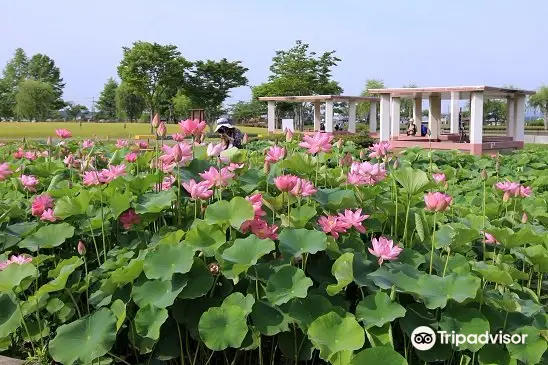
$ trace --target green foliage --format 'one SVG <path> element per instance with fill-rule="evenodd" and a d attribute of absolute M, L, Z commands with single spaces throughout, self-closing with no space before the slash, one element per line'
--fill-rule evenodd
<path fill-rule="evenodd" d="M 55 94 L 51 85 L 44 82 L 33 80 L 24 80 L 18 87 L 15 97 L 15 112 L 19 117 L 31 120 L 44 121 L 49 115 L 51 111 L 55 109 Z"/>
<path fill-rule="evenodd" d="M 97 107 L 102 114 L 105 119 L 112 120 L 116 118 L 117 114 L 116 98 L 117 92 L 118 84 L 113 78 L 109 78 L 105 84 L 97 102 Z"/>
<path fill-rule="evenodd" d="M 130 88 L 126 83 L 122 82 L 116 89 L 116 110 L 119 117 L 127 118 L 132 122 L 136 120 L 140 117 L 142 113 L 145 108 L 145 101 L 143 97 L 136 91 Z"/>

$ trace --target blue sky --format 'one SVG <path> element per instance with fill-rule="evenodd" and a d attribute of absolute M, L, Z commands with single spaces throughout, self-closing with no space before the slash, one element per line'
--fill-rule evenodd
<path fill-rule="evenodd" d="M 266 80 L 274 51 L 291 47 L 298 38 L 309 44 L 314 51 L 336 50 L 342 61 L 333 73 L 348 95 L 360 93 L 367 78 L 380 78 L 387 86 L 396 87 L 413 82 L 421 86 L 469 85 L 485 84 L 494 86 L 509 84 L 522 88 L 535 89 L 548 81 L 548 70 L 546 66 L 548 25 L 544 16 L 548 13 L 548 0 L 460 0 L 456 1 L 422 0 L 362 1 L 354 0 L 278 0 L 274 1 L 246 0 L 217 1 L 149 0 L 48 0 L 6 1 L 2 3 L 0 30 L 0 64 L 2 68 L 18 46 L 24 48 L 28 55 L 40 52 L 51 56 L 59 66 L 66 83 L 64 99 L 89 105 L 92 97 L 97 97 L 108 77 L 116 76 L 116 68 L 122 56 L 122 48 L 137 40 L 177 45 L 184 56 L 190 60 L 227 58 L 242 61 L 250 70 L 247 75 L 252 86 Z M 233 90 L 230 102 L 249 99 L 249 87 Z"/>

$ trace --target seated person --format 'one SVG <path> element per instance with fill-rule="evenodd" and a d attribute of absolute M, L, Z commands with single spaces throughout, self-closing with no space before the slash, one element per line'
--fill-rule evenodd
<path fill-rule="evenodd" d="M 417 129 L 415 124 L 414 124 L 412 119 L 411 119 L 408 125 L 407 132 L 406 131 L 407 136 L 411 136 L 409 135 L 415 136 L 417 132 Z"/>
<path fill-rule="evenodd" d="M 217 124 L 215 130 L 217 132 L 221 135 L 221 142 L 225 149 L 232 147 L 242 148 L 242 142 L 243 136 L 240 130 L 234 127 L 234 126 L 230 120 L 226 118 L 221 118 L 217 120 Z"/>
<path fill-rule="evenodd" d="M 428 133 L 428 127 L 427 129 L 426 125 L 422 124 L 421 127 L 421 137 L 425 137 Z"/>

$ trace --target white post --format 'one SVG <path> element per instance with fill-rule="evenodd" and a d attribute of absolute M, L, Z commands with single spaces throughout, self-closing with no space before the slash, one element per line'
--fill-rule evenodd
<path fill-rule="evenodd" d="M 373 101 L 371 102 L 370 103 L 369 124 L 369 131 L 374 134 L 377 130 L 377 103 Z"/>
<path fill-rule="evenodd" d="M 507 107 L 506 136 L 510 137 L 514 137 L 515 123 L 515 112 L 514 114 L 515 106 L 515 100 L 510 98 L 507 98 L 506 103 L 507 103 Z"/>
<path fill-rule="evenodd" d="M 482 140 L 483 126 L 483 109 L 484 97 L 483 92 L 472 92 L 471 95 L 470 118 L 470 143 L 474 145 L 479 145 L 479 153 L 481 153 Z"/>
<path fill-rule="evenodd" d="M 327 102 L 326 100 L 325 111 L 325 131 L 328 132 L 333 132 L 333 102 L 332 100 L 328 100 Z"/>
<path fill-rule="evenodd" d="M 441 118 L 441 95 L 430 95 L 429 100 L 429 123 L 428 127 L 430 131 L 430 139 L 439 139 L 439 130 Z"/>
<path fill-rule="evenodd" d="M 348 103 L 348 131 L 352 133 L 356 133 L 356 102 L 352 101 Z"/>
<path fill-rule="evenodd" d="M 420 136 L 420 132 L 422 123 L 422 95 L 414 99 L 413 120 L 419 134 Z"/>
<path fill-rule="evenodd" d="M 526 99 L 525 95 L 516 95 L 515 100 L 514 113 L 515 117 L 514 134 L 514 141 L 519 141 L 524 142 L 524 138 L 525 116 L 525 105 Z"/>
<path fill-rule="evenodd" d="M 318 131 L 320 130 L 321 118 L 321 105 L 320 101 L 314 101 L 314 131 Z"/>
<path fill-rule="evenodd" d="M 390 139 L 390 94 L 382 94 L 380 97 L 380 136 L 380 141 L 388 142 Z"/>
<path fill-rule="evenodd" d="M 275 102 L 273 101 L 268 101 L 267 107 L 268 125 L 268 132 L 271 133 L 275 131 Z"/>
<path fill-rule="evenodd" d="M 400 99 L 399 97 L 392 97 L 391 106 L 391 135 L 393 139 L 397 139 L 398 136 L 399 138 L 400 130 L 400 108 L 401 104 Z"/>
<path fill-rule="evenodd" d="M 451 113 L 450 120 L 450 133 L 459 133 L 459 111 L 460 93 L 458 92 L 451 92 L 451 106 L 450 115 Z"/>

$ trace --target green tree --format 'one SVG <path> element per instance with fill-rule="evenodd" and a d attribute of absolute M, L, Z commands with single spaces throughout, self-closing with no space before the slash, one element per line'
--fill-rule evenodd
<path fill-rule="evenodd" d="M 83 105 L 77 104 L 71 101 L 70 101 L 66 103 L 66 108 L 65 106 L 64 110 L 69 120 L 76 120 L 81 114 L 85 114 L 88 110 L 88 108 L 87 107 Z"/>
<path fill-rule="evenodd" d="M 488 99 L 484 101 L 483 114 L 483 118 L 486 122 L 487 120 L 492 121 L 496 124 L 499 124 L 505 121 L 507 117 L 506 103 L 504 100 L 496 99 Z"/>
<path fill-rule="evenodd" d="M 13 57 L 6 65 L 3 71 L 2 79 L 0 81 L 0 117 L 9 118 L 14 116 L 15 100 L 15 96 L 19 83 L 25 79 L 26 79 L 28 72 L 28 63 L 29 61 L 26 54 L 22 48 L 17 48 Z"/>
<path fill-rule="evenodd" d="M 118 73 L 121 80 L 132 90 L 143 97 L 147 107 L 152 115 L 157 112 L 163 102 L 171 100 L 184 83 L 185 69 L 192 65 L 180 53 L 175 45 L 159 45 L 161 44 L 138 41 L 134 43 L 131 48 L 123 47 L 123 58 L 118 68 Z"/>
<path fill-rule="evenodd" d="M 105 119 L 111 120 L 115 119 L 117 115 L 116 102 L 116 91 L 118 87 L 118 83 L 112 78 L 109 78 L 104 86 L 97 103 L 97 106 L 104 116 Z"/>
<path fill-rule="evenodd" d="M 56 95 L 54 89 L 49 83 L 33 80 L 25 80 L 20 83 L 16 95 L 16 99 L 15 112 L 19 117 L 31 120 L 44 121 L 55 107 L 56 101 Z"/>
<path fill-rule="evenodd" d="M 124 117 L 128 119 L 132 122 L 140 118 L 141 115 L 146 106 L 145 100 L 141 95 L 130 88 L 126 83 L 122 82 L 116 89 L 116 109 L 118 112 L 118 116 L 124 118 Z"/>
<path fill-rule="evenodd" d="M 539 110 L 543 113 L 544 125 L 544 130 L 548 130 L 548 86 L 543 86 L 539 88 L 536 94 L 532 95 L 529 100 L 529 105 L 533 108 Z"/>
<path fill-rule="evenodd" d="M 368 91 L 371 89 L 376 89 L 385 88 L 384 82 L 379 79 L 368 79 L 366 81 L 364 89 L 360 95 L 363 96 L 377 96 L 372 94 Z M 360 119 L 364 119 L 369 120 L 370 103 L 366 102 L 361 102 L 363 103 L 358 103 L 357 108 L 357 117 Z"/>
<path fill-rule="evenodd" d="M 414 101 L 412 99 L 406 98 L 401 98 L 400 100 L 400 104 L 401 116 L 403 117 L 412 118 L 413 116 Z M 417 85 L 414 83 L 411 83 L 408 85 L 401 86 L 407 88 L 417 88 Z"/>
<path fill-rule="evenodd" d="M 230 112 L 232 117 L 235 121 L 246 122 L 252 119 L 259 118 L 261 115 L 266 114 L 267 110 L 266 105 L 262 102 L 252 99 L 250 102 L 240 101 L 230 106 Z"/>
<path fill-rule="evenodd" d="M 217 113 L 223 103 L 229 95 L 231 89 L 238 87 L 247 85 L 248 79 L 244 76 L 248 69 L 242 66 L 240 61 L 228 61 L 225 57 L 219 61 L 210 60 L 194 62 L 192 66 L 185 72 L 184 93 L 190 100 L 193 105 L 205 109 L 207 119 L 213 120 L 218 117 Z"/>
<path fill-rule="evenodd" d="M 190 111 L 192 108 L 192 103 L 191 99 L 182 92 L 178 92 L 176 96 L 172 99 L 173 107 L 173 113 L 175 118 L 180 119 L 186 119 L 190 115 Z"/>
<path fill-rule="evenodd" d="M 54 60 L 46 55 L 38 53 L 32 56 L 28 63 L 26 78 L 47 83 L 51 85 L 56 97 L 54 109 L 60 109 L 66 105 L 62 99 L 63 89 L 65 85 L 61 76 L 59 68 L 55 64 Z"/>

